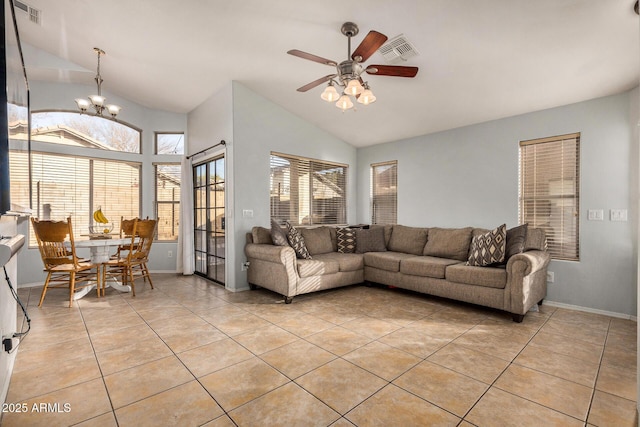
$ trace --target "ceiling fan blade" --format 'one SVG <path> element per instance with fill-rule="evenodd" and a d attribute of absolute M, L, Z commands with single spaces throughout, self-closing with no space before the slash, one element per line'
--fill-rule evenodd
<path fill-rule="evenodd" d="M 369 57 L 385 43 L 388 38 L 384 34 L 371 30 L 367 35 L 353 53 L 351 57 L 355 61 L 357 57 L 361 57 L 356 61 L 361 62 L 366 61 Z"/>
<path fill-rule="evenodd" d="M 288 54 L 312 61 L 331 66 L 336 66 L 337 64 L 336 62 L 322 57 L 305 52 L 296 49 L 292 49 L 287 52 Z"/>
<path fill-rule="evenodd" d="M 301 87 L 296 90 L 300 92 L 305 92 L 323 83 L 328 81 L 337 76 L 336 74 L 331 74 L 318 79 Z"/>
<path fill-rule="evenodd" d="M 416 76 L 418 72 L 418 67 L 401 66 L 383 65 L 369 65 L 366 69 L 366 73 L 374 75 L 394 76 L 401 77 L 407 77 L 411 78 Z"/>

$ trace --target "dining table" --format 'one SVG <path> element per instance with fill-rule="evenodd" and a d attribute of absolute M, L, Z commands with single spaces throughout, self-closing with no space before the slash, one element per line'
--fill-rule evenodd
<path fill-rule="evenodd" d="M 111 249 L 123 245 L 131 244 L 131 237 L 125 238 L 100 238 L 82 239 L 74 240 L 74 244 L 76 248 L 89 248 L 90 252 L 90 263 L 98 265 L 98 274 L 100 274 L 100 270 L 106 268 L 105 264 L 109 261 L 111 254 Z M 105 288 L 110 286 L 121 292 L 131 292 L 131 286 L 127 285 L 122 285 L 115 276 L 109 275 L 102 286 Z M 85 287 L 75 293 L 74 300 L 82 298 L 92 290 L 96 288 L 97 283 Z"/>

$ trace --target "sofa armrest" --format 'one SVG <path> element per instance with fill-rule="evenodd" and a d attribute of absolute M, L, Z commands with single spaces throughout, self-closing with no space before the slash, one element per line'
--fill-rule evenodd
<path fill-rule="evenodd" d="M 545 269 L 548 265 L 550 260 L 550 256 L 548 252 L 537 250 L 531 250 L 512 256 L 509 260 L 506 267 L 508 271 L 519 270 L 523 276 L 528 275 L 540 270 Z"/>
<path fill-rule="evenodd" d="M 550 261 L 550 256 L 548 252 L 536 250 L 532 250 L 512 256 L 509 260 L 506 267 L 507 273 L 507 283 L 504 304 L 506 310 L 514 314 L 525 314 L 535 304 L 545 298 L 546 294 L 546 283 L 547 267 Z"/>
<path fill-rule="evenodd" d="M 296 256 L 293 248 L 286 246 L 278 246 L 266 244 L 256 244 L 250 243 L 245 246 L 245 253 L 249 262 L 250 262 L 247 277 L 250 284 L 257 285 L 271 290 L 286 296 L 295 296 L 299 277 L 297 271 Z"/>

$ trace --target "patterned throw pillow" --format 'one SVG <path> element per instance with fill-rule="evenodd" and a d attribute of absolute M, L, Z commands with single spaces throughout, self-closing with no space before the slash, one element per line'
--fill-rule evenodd
<path fill-rule="evenodd" d="M 336 230 L 337 238 L 337 251 L 340 253 L 356 253 L 356 233 L 355 229 L 348 228 L 344 228 L 339 228 Z"/>
<path fill-rule="evenodd" d="M 477 266 L 490 266 L 488 265 L 499 263 L 504 261 L 506 248 L 506 223 L 484 234 L 473 237 L 469 251 L 469 257 L 466 265 Z"/>
<path fill-rule="evenodd" d="M 288 235 L 287 235 L 290 246 L 294 249 L 297 257 L 301 259 L 312 259 L 312 258 L 307 248 L 303 237 L 298 230 L 287 221 L 286 223 L 288 231 Z"/>
<path fill-rule="evenodd" d="M 275 219 L 271 219 L 271 238 L 274 245 L 281 246 L 289 246 L 289 241 L 288 243 L 287 235 L 281 226 L 277 222 Z"/>

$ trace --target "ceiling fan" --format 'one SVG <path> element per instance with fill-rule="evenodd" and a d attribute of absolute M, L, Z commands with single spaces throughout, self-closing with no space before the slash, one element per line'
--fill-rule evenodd
<path fill-rule="evenodd" d="M 329 102 L 337 101 L 336 106 L 344 111 L 354 106 L 349 96 L 357 97 L 357 102 L 366 105 L 372 103 L 376 99 L 369 87 L 368 82 L 363 81 L 362 76 L 364 72 L 373 75 L 404 77 L 414 78 L 418 71 L 418 67 L 383 65 L 369 65 L 365 67 L 363 63 L 381 47 L 387 41 L 387 36 L 376 31 L 371 30 L 352 54 L 351 49 L 351 38 L 357 35 L 359 31 L 358 26 L 351 22 L 346 22 L 341 26 L 341 31 L 348 39 L 348 59 L 339 63 L 335 61 L 295 49 L 287 51 L 287 53 L 298 57 L 331 66 L 336 68 L 336 72 L 320 78 L 297 89 L 300 92 L 305 92 L 323 83 L 328 82 L 328 86 L 320 97 Z M 341 96 L 335 88 L 336 84 L 344 89 Z"/>

